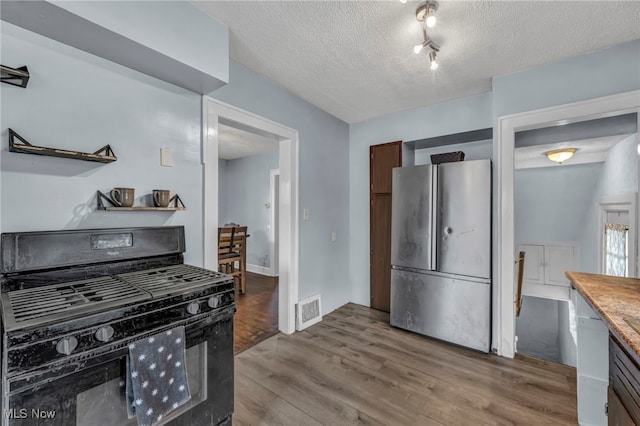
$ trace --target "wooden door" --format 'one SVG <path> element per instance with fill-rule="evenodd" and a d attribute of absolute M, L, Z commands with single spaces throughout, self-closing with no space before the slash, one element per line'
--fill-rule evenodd
<path fill-rule="evenodd" d="M 370 146 L 370 306 L 375 309 L 389 312 L 390 308 L 391 240 L 391 226 L 392 168 L 402 166 L 402 142 L 398 141 L 379 145 Z"/>

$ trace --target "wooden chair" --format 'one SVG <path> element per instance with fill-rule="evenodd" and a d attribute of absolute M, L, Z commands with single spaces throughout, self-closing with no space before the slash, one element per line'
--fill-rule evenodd
<path fill-rule="evenodd" d="M 233 276 L 235 284 L 239 287 L 240 293 L 246 293 L 246 248 L 247 226 L 234 226 L 232 227 L 219 227 L 218 232 L 218 266 L 219 272 L 225 273 Z M 239 264 L 236 269 L 236 262 Z"/>

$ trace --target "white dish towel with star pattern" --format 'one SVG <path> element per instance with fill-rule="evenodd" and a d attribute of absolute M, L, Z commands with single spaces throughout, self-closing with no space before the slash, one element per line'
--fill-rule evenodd
<path fill-rule="evenodd" d="M 180 326 L 140 340 L 129 345 L 129 353 L 127 358 L 126 391 L 128 403 L 128 410 L 130 417 L 137 416 L 138 426 L 152 426 L 157 424 L 170 413 L 191 399 L 185 360 L 185 328 Z"/>

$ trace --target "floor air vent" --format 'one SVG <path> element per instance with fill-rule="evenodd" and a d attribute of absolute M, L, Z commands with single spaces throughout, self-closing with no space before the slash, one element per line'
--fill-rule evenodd
<path fill-rule="evenodd" d="M 321 309 L 321 302 L 320 295 L 318 294 L 302 300 L 296 305 L 296 329 L 299 331 L 304 329 L 322 320 Z"/>

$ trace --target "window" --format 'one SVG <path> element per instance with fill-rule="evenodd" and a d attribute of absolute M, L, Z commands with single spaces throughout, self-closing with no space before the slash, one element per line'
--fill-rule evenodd
<path fill-rule="evenodd" d="M 628 277 L 628 226 L 622 224 L 606 223 L 605 226 L 604 250 L 605 254 L 604 263 L 604 274 L 609 275 Z"/>

